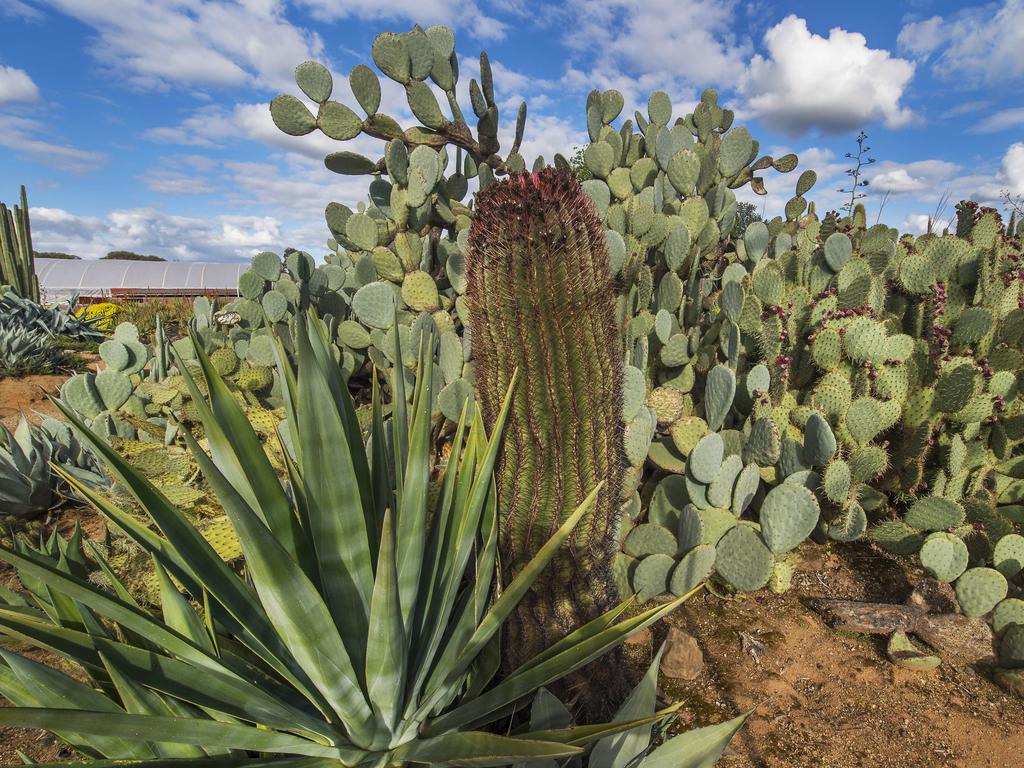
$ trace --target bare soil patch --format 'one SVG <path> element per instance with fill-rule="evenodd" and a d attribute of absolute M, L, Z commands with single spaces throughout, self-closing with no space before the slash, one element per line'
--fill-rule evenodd
<path fill-rule="evenodd" d="M 805 602 L 813 598 L 843 598 L 902 603 L 920 574 L 906 570 L 906 565 L 864 544 L 830 549 L 819 547 L 806 550 L 792 589 L 784 595 L 760 594 L 731 602 L 704 593 L 667 620 L 696 637 L 707 666 L 694 682 L 661 681 L 666 699 L 683 699 L 689 707 L 684 720 L 694 725 L 720 721 L 756 706 L 756 710 L 717 765 L 721 768 L 851 768 L 858 765 L 879 768 L 992 768 L 1014 764 L 1024 749 L 1024 702 L 995 687 L 987 669 L 944 663 L 934 672 L 915 672 L 894 665 L 885 658 L 885 638 L 831 630 Z"/>
<path fill-rule="evenodd" d="M 41 421 L 40 415 L 58 416 L 59 412 L 48 398 L 57 394 L 62 384 L 67 380 L 68 376 L 58 374 L 0 378 L 0 421 L 10 429 L 14 429 L 22 412 L 33 422 Z"/>

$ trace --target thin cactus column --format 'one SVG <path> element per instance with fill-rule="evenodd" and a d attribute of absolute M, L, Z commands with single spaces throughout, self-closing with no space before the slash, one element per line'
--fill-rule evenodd
<path fill-rule="evenodd" d="M 23 185 L 20 190 L 21 206 L 14 206 L 13 211 L 0 202 L 0 284 L 9 285 L 22 297 L 38 302 L 40 297 L 37 277 L 36 278 L 26 191 Z"/>
<path fill-rule="evenodd" d="M 478 396 L 486 422 L 493 423 L 514 370 L 519 369 L 519 383 L 508 423 L 498 478 L 502 523 L 500 538 L 506 579 L 513 577 L 599 482 L 606 483 L 595 506 L 579 526 L 563 554 L 537 582 L 505 637 L 506 659 L 512 667 L 609 607 L 615 600 L 609 569 L 615 546 L 616 519 L 623 477 L 622 354 L 604 231 L 588 197 L 568 171 L 544 170 L 515 176 L 480 193 L 469 239 L 467 298 Z"/>

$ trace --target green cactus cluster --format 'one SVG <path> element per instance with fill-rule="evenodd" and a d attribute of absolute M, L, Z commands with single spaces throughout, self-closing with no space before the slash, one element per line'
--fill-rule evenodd
<path fill-rule="evenodd" d="M 972 568 L 996 568 L 994 547 L 1024 523 L 1024 411 L 1018 378 L 1024 366 L 1019 224 L 1002 225 L 995 212 L 961 204 L 955 233 L 904 236 L 884 225 L 868 226 L 865 209 L 819 216 L 809 198 L 817 175 L 801 172 L 782 216 L 752 223 L 734 238 L 735 188 L 765 194 L 764 171 L 793 172 L 798 158 L 759 156 L 758 144 L 709 89 L 692 111 L 677 115 L 665 93 L 652 94 L 645 110 L 624 118 L 621 93 L 592 91 L 585 106 L 589 143 L 579 152 L 579 177 L 604 230 L 622 353 L 622 547 L 611 570 L 623 589 L 649 598 L 712 577 L 739 590 L 787 584 L 793 568 L 784 554 L 806 538 L 844 542 L 870 536 L 884 548 L 921 556 L 927 570 L 956 582 Z M 404 128 L 380 113 L 379 78 L 361 64 L 348 77 L 358 105 L 333 103 L 331 75 L 317 63 L 299 65 L 295 79 L 305 98 L 278 96 L 270 110 L 279 128 L 297 136 L 317 130 L 342 142 L 363 134 L 383 142 L 377 159 L 340 151 L 326 157 L 326 166 L 339 173 L 371 176 L 368 201 L 354 209 L 332 202 L 325 213 L 331 236 L 324 266 L 341 286 L 333 337 L 353 376 L 393 365 L 388 334 L 406 337 L 426 327 L 437 328 L 442 414 L 454 420 L 465 400 L 480 396 L 478 349 L 466 294 L 469 232 L 476 213 L 466 194 L 473 179 L 484 190 L 499 177 L 549 165 L 543 157 L 530 164 L 519 154 L 527 110 L 519 109 L 512 148 L 501 155 L 492 74 L 486 55 L 469 90 L 477 131 L 470 130 L 456 96 L 458 68 L 450 29 L 416 27 L 404 34 L 384 33 L 374 43 L 373 58 L 382 74 L 404 86 L 418 126 Z M 272 274 L 248 282 L 272 290 Z M 555 167 L 571 166 L 564 156 L 554 156 Z M 516 289 L 501 282 L 501 296 Z"/>

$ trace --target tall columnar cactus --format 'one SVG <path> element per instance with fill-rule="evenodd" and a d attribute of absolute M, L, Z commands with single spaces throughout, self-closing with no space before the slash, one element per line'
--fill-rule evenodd
<path fill-rule="evenodd" d="M 38 282 L 35 272 L 26 190 L 23 185 L 20 190 L 20 207 L 16 205 L 11 209 L 0 202 L 0 285 L 9 285 L 22 297 L 38 302 L 40 297 Z"/>
<path fill-rule="evenodd" d="M 616 541 L 616 519 L 623 479 L 622 352 L 604 232 L 590 200 L 568 170 L 547 170 L 515 176 L 480 193 L 469 239 L 467 295 L 478 398 L 487 424 L 493 424 L 514 371 L 519 370 L 519 383 L 508 423 L 498 481 L 502 520 L 500 539 L 507 579 L 528 561 L 597 483 L 605 482 L 601 495 L 556 564 L 540 578 L 505 638 L 511 666 L 599 614 L 614 601 L 609 568 Z"/>

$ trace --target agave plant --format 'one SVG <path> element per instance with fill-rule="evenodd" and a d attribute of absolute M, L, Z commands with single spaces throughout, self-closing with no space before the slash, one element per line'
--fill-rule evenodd
<path fill-rule="evenodd" d="M 99 316 L 88 319 L 81 318 L 74 313 L 79 297 L 74 294 L 66 303 L 50 306 L 44 306 L 34 301 L 22 297 L 13 291 L 5 288 L 0 290 L 0 327 L 18 326 L 35 329 L 53 337 L 61 336 L 78 341 L 95 342 L 104 340 L 105 334 L 95 326 L 104 319 Z"/>
<path fill-rule="evenodd" d="M 494 592 L 498 521 L 492 473 L 510 400 L 509 394 L 489 438 L 479 415 L 461 416 L 444 470 L 433 477 L 431 355 L 423 355 L 409 405 L 401 374 L 394 378 L 392 416 L 386 423 L 375 383 L 368 440 L 363 439 L 353 405 L 319 319 L 298 316 L 294 371 L 279 344 L 278 363 L 291 437 L 287 484 L 279 481 L 243 411 L 197 342 L 196 351 L 209 399 L 189 377 L 211 455 L 186 434 L 186 441 L 236 531 L 244 553 L 244 579 L 223 562 L 187 518 L 70 410 L 64 413 L 151 519 L 152 530 L 65 472 L 69 484 L 153 556 L 161 582 L 161 617 L 137 605 L 97 552 L 93 553 L 112 585 L 106 590 L 76 575 L 69 557 L 48 560 L 25 551 L 0 548 L 0 559 L 15 567 L 30 592 L 10 596 L 0 615 L 3 632 L 60 654 L 80 667 L 85 683 L 13 653 L 1 652 L 0 690 L 16 707 L 0 709 L 0 724 L 49 729 L 89 757 L 167 765 L 383 766 L 413 763 L 486 766 L 573 757 L 604 736 L 627 731 L 655 718 L 501 735 L 484 730 L 528 702 L 538 689 L 579 668 L 677 607 L 684 597 L 623 619 L 628 602 L 595 619 L 496 682 L 498 634 L 502 624 L 596 498 L 597 487 L 509 584 Z"/>
<path fill-rule="evenodd" d="M 51 471 L 49 463 L 53 453 L 52 446 L 38 430 L 31 427 L 23 415 L 13 433 L 6 426 L 0 425 L 0 512 L 8 516 L 25 517 L 43 512 L 54 506 L 58 499 L 56 492 L 56 478 Z"/>
<path fill-rule="evenodd" d="M 0 375 L 25 375 L 51 372 L 58 363 L 61 357 L 60 351 L 54 347 L 51 337 L 39 330 L 12 323 L 0 326 Z"/>

